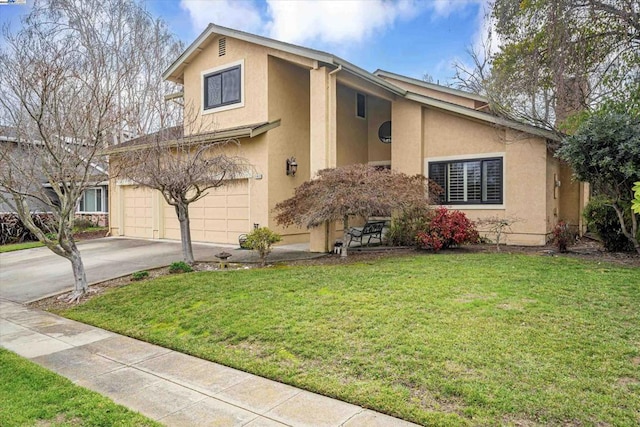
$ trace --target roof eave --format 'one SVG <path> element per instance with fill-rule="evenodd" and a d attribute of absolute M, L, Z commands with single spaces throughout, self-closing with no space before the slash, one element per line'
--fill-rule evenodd
<path fill-rule="evenodd" d="M 198 144 L 201 143 L 213 143 L 225 141 L 233 139 L 253 138 L 279 126 L 282 120 L 278 119 L 256 126 L 249 126 L 241 128 L 237 128 L 230 130 L 223 130 L 213 133 L 188 136 L 183 138 L 190 143 Z M 103 152 L 102 154 L 114 154 L 141 149 L 149 148 L 155 145 L 158 141 L 152 141 L 147 143 L 131 145 L 120 147 L 116 146 Z M 162 142 L 162 145 L 171 146 L 177 143 L 176 138 Z"/>
<path fill-rule="evenodd" d="M 486 97 L 465 91 L 431 83 L 425 82 L 406 76 L 379 69 L 372 73 L 379 78 L 386 77 L 412 84 L 424 87 L 429 89 L 446 93 L 457 96 L 463 97 L 477 101 L 488 103 Z"/>

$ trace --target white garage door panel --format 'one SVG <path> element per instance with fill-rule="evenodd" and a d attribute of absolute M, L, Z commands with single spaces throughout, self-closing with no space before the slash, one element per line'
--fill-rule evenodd
<path fill-rule="evenodd" d="M 202 241 L 218 243 L 238 243 L 238 235 L 250 231 L 248 181 L 243 179 L 238 185 L 228 186 L 217 189 L 211 189 L 206 196 L 191 205 L 189 211 L 192 239 L 194 241 Z M 164 211 L 164 238 L 175 239 L 180 239 L 179 226 L 173 207 L 166 205 Z"/>
<path fill-rule="evenodd" d="M 131 237 L 141 237 L 148 238 L 152 237 L 152 190 L 142 187 L 128 186 L 124 186 L 120 188 L 123 193 L 124 203 L 124 235 Z"/>

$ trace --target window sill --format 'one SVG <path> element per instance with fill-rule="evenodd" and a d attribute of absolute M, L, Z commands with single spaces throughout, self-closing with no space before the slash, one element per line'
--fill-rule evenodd
<path fill-rule="evenodd" d="M 446 209 L 465 210 L 505 210 L 506 208 L 504 204 L 470 204 L 468 205 L 462 204 L 446 205 L 438 205 L 448 208 Z"/>
<path fill-rule="evenodd" d="M 244 107 L 244 102 L 238 102 L 240 103 L 236 103 L 223 106 L 214 108 L 206 109 L 202 109 L 201 111 L 201 115 L 205 115 L 224 111 L 240 108 Z"/>

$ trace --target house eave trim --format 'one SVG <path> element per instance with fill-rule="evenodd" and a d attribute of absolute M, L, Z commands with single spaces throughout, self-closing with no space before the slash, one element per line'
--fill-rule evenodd
<path fill-rule="evenodd" d="M 256 125 L 213 132 L 186 136 L 182 139 L 189 144 L 200 144 L 221 142 L 233 139 L 253 138 L 281 125 L 281 119 L 276 120 Z M 131 145 L 124 147 L 113 147 L 102 154 L 114 154 L 153 147 L 158 142 L 152 141 L 147 143 Z M 162 146 L 170 147 L 177 144 L 179 140 L 173 139 L 161 142 Z"/>
<path fill-rule="evenodd" d="M 423 87 L 429 89 L 453 95 L 463 97 L 481 102 L 488 103 L 488 100 L 483 96 L 468 92 L 436 84 L 426 82 L 406 76 L 379 69 L 372 74 L 381 78 L 387 77 L 407 83 Z"/>

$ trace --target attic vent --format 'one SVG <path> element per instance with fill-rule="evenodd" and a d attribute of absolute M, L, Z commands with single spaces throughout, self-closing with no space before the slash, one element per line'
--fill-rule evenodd
<path fill-rule="evenodd" d="M 226 53 L 226 38 L 220 38 L 219 41 L 219 56 L 224 56 Z"/>

